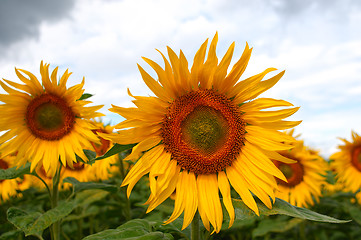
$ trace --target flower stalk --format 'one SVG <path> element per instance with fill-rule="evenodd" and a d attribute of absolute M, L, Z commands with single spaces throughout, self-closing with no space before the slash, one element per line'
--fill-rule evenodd
<path fill-rule="evenodd" d="M 199 219 L 200 217 L 198 212 L 198 210 L 195 214 L 191 224 L 191 240 L 199 240 L 200 238 L 200 234 Z"/>

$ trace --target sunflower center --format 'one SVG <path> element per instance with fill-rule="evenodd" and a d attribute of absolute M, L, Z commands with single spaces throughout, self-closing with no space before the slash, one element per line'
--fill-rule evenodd
<path fill-rule="evenodd" d="M 8 163 L 1 159 L 0 160 L 0 169 L 8 169 L 9 167 Z M 0 180 L 0 183 L 4 181 L 5 180 Z"/>
<path fill-rule="evenodd" d="M 85 165 L 83 163 L 79 162 L 73 164 L 73 168 L 71 168 L 68 166 L 66 166 L 66 169 L 72 171 L 80 171 L 84 169 L 85 167 Z"/>
<path fill-rule="evenodd" d="M 74 123 L 75 119 L 75 115 L 71 108 L 68 105 L 65 100 L 55 95 L 49 94 L 42 94 L 32 100 L 29 104 L 27 108 L 26 117 L 26 122 L 29 129 L 35 137 L 42 139 L 51 141 L 58 140 L 65 136 L 72 130 Z"/>
<path fill-rule="evenodd" d="M 352 160 L 351 161 L 354 167 L 359 171 L 361 171 L 361 146 L 358 147 L 353 149 L 352 154 L 352 158 L 351 156 Z"/>
<path fill-rule="evenodd" d="M 287 179 L 290 179 L 291 178 L 293 174 L 293 170 L 292 169 L 289 165 L 285 164 L 283 164 L 279 166 L 279 168 Z"/>
<path fill-rule="evenodd" d="M 299 162 L 291 164 L 287 164 L 279 162 L 276 161 L 275 164 L 282 172 L 286 178 L 288 182 L 286 182 L 277 178 L 278 183 L 285 186 L 292 187 L 296 186 L 297 185 L 302 182 L 304 173 L 304 171 L 303 167 Z"/>
<path fill-rule="evenodd" d="M 178 98 L 169 106 L 168 111 L 163 120 L 162 130 L 161 134 L 166 151 L 170 152 L 174 158 L 183 169 L 191 171 L 197 174 L 209 174 L 216 173 L 223 170 L 235 160 L 239 154 L 244 143 L 245 125 L 237 106 L 227 97 L 212 90 L 204 89 L 190 92 Z"/>
<path fill-rule="evenodd" d="M 206 154 L 211 154 L 215 152 L 225 141 L 228 134 L 228 127 L 227 122 L 224 118 L 220 112 L 210 107 L 201 106 L 196 108 L 195 108 L 193 112 L 189 114 L 186 118 L 181 124 L 183 137 L 185 141 L 189 143 L 192 147 L 198 149 Z"/>
<path fill-rule="evenodd" d="M 99 144 L 98 144 L 91 142 L 92 146 L 93 146 L 96 153 L 96 156 L 101 156 L 105 154 L 109 148 L 110 146 L 110 141 L 102 138 L 98 136 L 100 139 L 101 143 Z M 93 130 L 92 129 L 93 133 L 99 132 L 102 133 L 106 133 L 105 131 L 101 129 L 96 129 L 98 130 Z"/>

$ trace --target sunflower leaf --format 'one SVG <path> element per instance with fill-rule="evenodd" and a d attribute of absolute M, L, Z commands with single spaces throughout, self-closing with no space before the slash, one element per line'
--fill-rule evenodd
<path fill-rule="evenodd" d="M 110 240 L 130 240 L 134 239 L 143 240 L 169 240 L 174 239 L 172 235 L 168 233 L 159 232 L 159 231 L 152 232 L 152 227 L 151 223 L 144 219 L 136 219 L 129 221 L 115 229 L 109 229 L 83 238 L 83 240 L 101 240 L 105 239 Z"/>
<path fill-rule="evenodd" d="M 94 95 L 87 93 L 86 93 L 82 94 L 82 96 L 77 100 L 84 100 L 89 98 L 93 96 Z"/>
<path fill-rule="evenodd" d="M 253 229 L 252 234 L 253 238 L 261 236 L 265 236 L 267 234 L 271 232 L 279 232 L 277 233 L 285 232 L 291 229 L 299 224 L 303 221 L 305 221 L 303 219 L 295 218 L 285 220 L 283 219 L 265 219 L 258 224 L 257 228 Z"/>
<path fill-rule="evenodd" d="M 87 190 L 78 194 L 73 200 L 69 201 L 65 201 L 61 202 L 58 206 L 44 213 L 36 212 L 27 212 L 21 209 L 13 207 L 9 208 L 7 212 L 7 218 L 9 222 L 10 222 L 25 233 L 25 237 L 31 235 L 36 236 L 40 239 L 44 239 L 41 237 L 43 230 L 47 228 L 54 223 L 62 219 L 70 214 L 76 207 L 88 205 L 105 197 L 109 193 L 101 190 Z"/>
<path fill-rule="evenodd" d="M 256 199 L 257 204 L 261 215 L 267 215 L 265 216 L 281 214 L 279 215 L 285 215 L 302 219 L 321 222 L 334 223 L 346 223 L 351 221 L 349 220 L 341 220 L 315 212 L 311 210 L 294 206 L 283 200 L 277 198 L 273 205 L 272 209 L 268 209 L 259 199 Z M 235 209 L 236 219 L 246 219 L 258 216 L 244 204 L 243 201 L 236 199 L 232 199 L 233 205 Z"/>
<path fill-rule="evenodd" d="M 0 180 L 8 179 L 12 179 L 16 178 L 21 177 L 25 174 L 30 174 L 30 167 L 31 163 L 28 163 L 24 165 L 26 166 L 18 167 L 20 168 L 15 167 L 6 169 L 0 169 Z"/>
<path fill-rule="evenodd" d="M 90 160 L 86 163 L 91 165 L 96 162 L 95 161 L 104 159 L 114 155 L 122 152 L 126 150 L 128 150 L 134 147 L 136 144 L 121 145 L 116 143 L 111 149 L 110 149 L 102 156 L 97 157 Z"/>
<path fill-rule="evenodd" d="M 108 191 L 113 193 L 118 191 L 118 187 L 117 186 L 103 183 L 91 182 L 80 182 L 76 179 L 72 177 L 68 177 L 64 179 L 63 182 L 67 182 L 72 184 L 74 189 L 75 194 L 76 193 L 84 190 L 91 189 L 100 189 Z"/>

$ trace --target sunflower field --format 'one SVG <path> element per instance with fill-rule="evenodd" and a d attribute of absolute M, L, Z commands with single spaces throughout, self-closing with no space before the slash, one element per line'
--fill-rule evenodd
<path fill-rule="evenodd" d="M 125 119 L 113 126 L 102 122 L 101 105 L 94 105 L 90 100 L 92 96 L 83 89 L 85 79 L 76 85 L 66 86 L 71 72 L 58 73 L 58 68 L 50 69 L 50 64 L 40 63 L 40 78 L 28 71 L 16 68 L 17 81 L 0 80 L 0 84 L 5 93 L 0 96 L 0 239 L 65 239 L 103 240 L 128 239 L 233 239 L 361 239 L 361 223 L 361 137 L 353 131 L 351 140 L 342 139 L 338 151 L 325 160 L 320 152 L 305 145 L 300 135 L 294 133 L 301 121 L 284 120 L 300 109 L 288 101 L 259 96 L 275 85 L 283 76 L 284 70 L 264 80 L 266 75 L 278 69 L 269 68 L 249 78 L 241 79 L 253 51 L 247 44 L 241 57 L 230 67 L 235 46 L 233 42 L 221 60 L 216 56 L 217 33 L 209 43 L 205 41 L 196 53 L 190 67 L 182 51 L 177 55 L 169 46 L 166 54 L 159 52 L 164 60 L 163 67 L 149 58 L 142 58 L 157 74 L 153 77 L 139 65 L 140 76 L 155 96 L 134 96 L 128 88 L 128 93 L 133 99 L 134 107 L 126 108 L 113 105 L 109 110 Z"/>

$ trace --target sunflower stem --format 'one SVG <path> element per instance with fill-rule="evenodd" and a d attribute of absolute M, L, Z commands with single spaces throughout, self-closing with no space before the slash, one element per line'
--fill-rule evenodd
<path fill-rule="evenodd" d="M 53 210 L 56 206 L 57 208 L 59 197 L 59 186 L 61 167 L 62 166 L 60 163 L 60 166 L 55 175 L 53 179 L 52 185 L 51 198 L 51 207 Z M 56 221 L 56 222 L 52 224 L 51 229 L 52 229 L 51 234 L 52 234 L 51 239 L 54 240 L 59 240 L 60 238 L 60 221 Z"/>
<path fill-rule="evenodd" d="M 306 240 L 305 231 L 306 227 L 305 226 L 306 222 L 304 221 L 302 221 L 299 226 L 300 226 L 299 229 L 300 239 L 302 240 Z"/>
<path fill-rule="evenodd" d="M 199 218 L 200 218 L 199 215 L 198 211 L 197 211 L 194 216 L 191 224 L 191 240 L 198 240 L 200 239 L 200 235 Z"/>
<path fill-rule="evenodd" d="M 129 200 L 125 189 L 123 189 L 123 193 L 125 198 L 125 202 L 126 206 L 124 210 L 125 217 L 127 221 L 131 220 L 131 213 L 130 206 L 130 202 Z M 120 153 L 119 155 L 118 153 L 119 164 L 119 168 L 122 182 L 125 178 L 125 171 L 123 158 Z"/>

